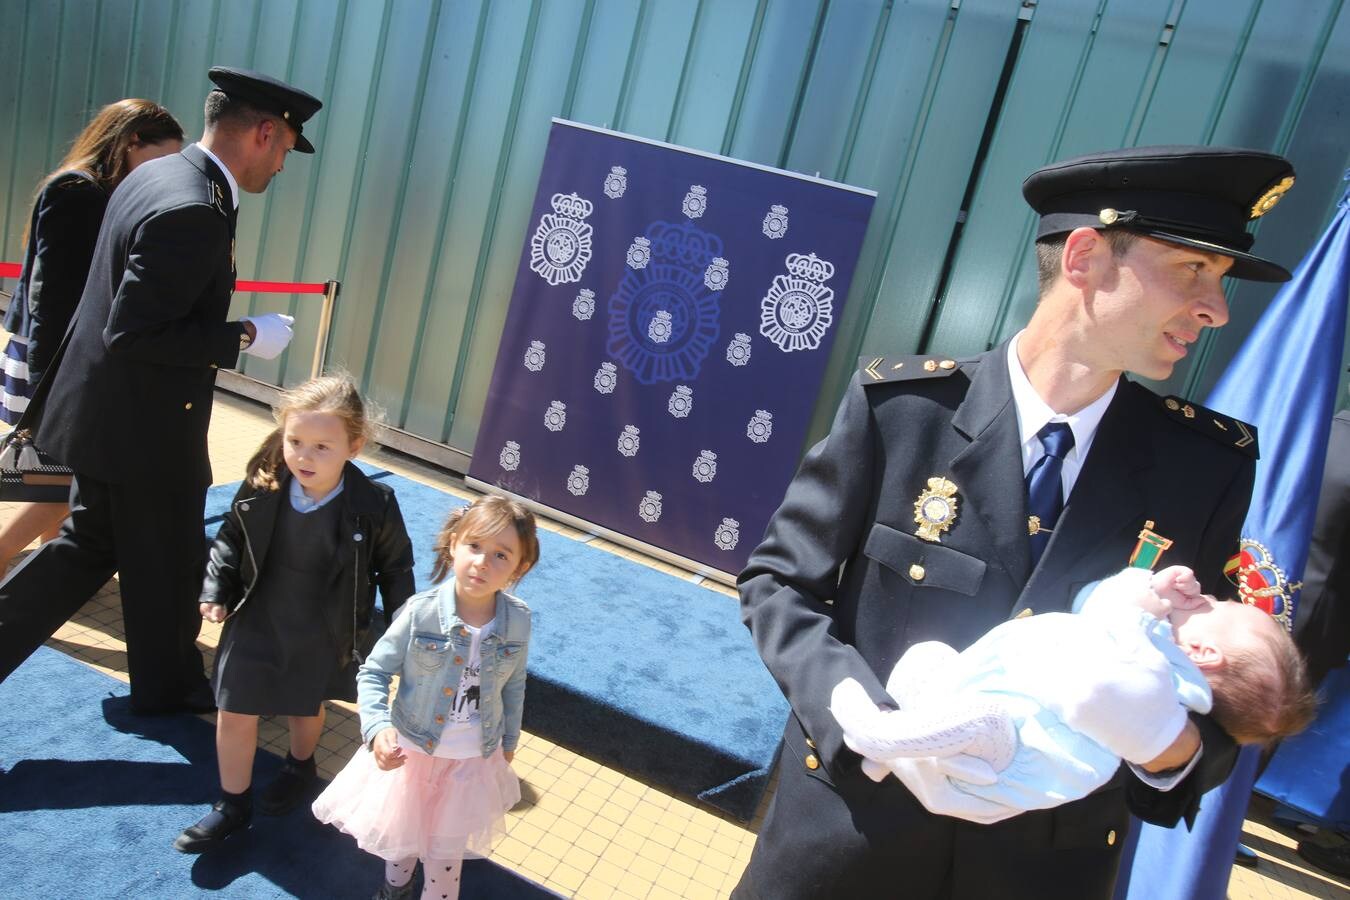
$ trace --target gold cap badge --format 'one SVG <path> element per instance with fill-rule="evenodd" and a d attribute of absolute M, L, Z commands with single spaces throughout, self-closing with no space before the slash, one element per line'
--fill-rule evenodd
<path fill-rule="evenodd" d="M 1275 206 L 1286 192 L 1294 185 L 1295 179 L 1292 175 L 1283 178 L 1264 192 L 1255 202 L 1250 211 L 1250 218 L 1254 219 L 1263 215 Z"/>
<path fill-rule="evenodd" d="M 954 483 L 945 478 L 935 476 L 927 479 L 927 489 L 920 493 L 914 505 L 915 513 L 914 520 L 919 527 L 915 533 L 921 539 L 934 542 L 940 542 L 940 534 L 949 530 L 957 515 L 958 505 L 956 496 L 958 488 Z"/>

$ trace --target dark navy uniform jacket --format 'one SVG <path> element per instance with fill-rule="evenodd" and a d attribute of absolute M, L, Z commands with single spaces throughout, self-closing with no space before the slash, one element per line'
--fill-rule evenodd
<path fill-rule="evenodd" d="M 1236 754 L 1232 743 L 1209 719 L 1199 719 L 1205 748 L 1199 765 L 1173 792 L 1156 792 L 1123 769 L 1111 784 L 1082 801 L 984 826 L 929 814 L 892 777 L 876 785 L 860 774 L 860 758 L 847 749 L 828 707 L 831 689 L 845 677 L 857 678 L 879 703 L 890 702 L 882 685 L 897 659 L 914 643 L 934 639 L 963 650 L 994 626 L 1023 612 L 1068 611 L 1079 587 L 1125 567 L 1145 522 L 1174 542 L 1159 565 L 1190 564 L 1208 590 L 1221 590 L 1223 563 L 1235 552 L 1253 484 L 1256 443 L 1251 427 L 1121 379 L 1040 565 L 1032 571 L 1020 441 L 1004 346 L 961 362 L 909 358 L 868 361 L 847 389 L 829 436 L 809 452 L 739 580 L 743 615 L 764 660 L 791 704 L 779 788 L 737 896 L 760 897 L 1109 897 L 1127 822 L 1126 806 L 1146 820 L 1169 824 L 1194 815 L 1200 793 L 1225 778 Z M 915 502 L 935 475 L 956 484 L 957 515 L 938 543 L 916 537 Z"/>
<path fill-rule="evenodd" d="M 210 484 L 207 436 L 216 368 L 236 365 L 242 325 L 226 321 L 235 276 L 232 257 L 235 217 L 228 180 L 215 164 L 194 144 L 180 152 L 138 166 L 118 187 L 108 204 L 84 291 L 46 405 L 36 443 L 78 472 L 108 483 L 155 480 L 169 474 L 181 483 Z"/>

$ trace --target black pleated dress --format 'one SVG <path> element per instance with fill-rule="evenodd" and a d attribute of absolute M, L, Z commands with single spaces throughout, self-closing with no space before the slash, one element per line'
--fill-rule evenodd
<path fill-rule="evenodd" d="M 350 620 L 352 598 L 342 596 L 337 580 L 340 569 L 336 560 L 342 504 L 340 496 L 312 513 L 301 514 L 283 497 L 261 575 L 255 588 L 235 614 L 225 622 L 216 658 L 213 682 L 218 707 L 229 712 L 256 715 L 316 716 L 324 699 L 355 701 L 355 665 L 347 660 L 350 648 L 338 639 L 344 617 Z"/>

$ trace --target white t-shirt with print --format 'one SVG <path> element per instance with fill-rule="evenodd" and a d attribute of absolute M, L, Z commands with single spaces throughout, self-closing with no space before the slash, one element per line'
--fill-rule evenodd
<path fill-rule="evenodd" d="M 495 619 L 478 628 L 463 624 L 472 641 L 450 711 L 434 756 L 442 758 L 464 759 L 482 756 L 482 732 L 479 702 L 482 639 L 492 632 Z"/>

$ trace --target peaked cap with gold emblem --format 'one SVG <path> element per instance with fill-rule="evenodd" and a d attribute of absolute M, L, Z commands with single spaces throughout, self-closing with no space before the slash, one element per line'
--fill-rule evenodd
<path fill-rule="evenodd" d="M 295 151 L 302 153 L 313 154 L 314 147 L 302 132 L 303 124 L 322 108 L 322 102 L 313 96 L 280 80 L 259 72 L 216 65 L 207 72 L 210 79 L 222 93 L 246 103 L 264 112 L 281 117 L 296 133 Z"/>
<path fill-rule="evenodd" d="M 1294 169 L 1286 159 L 1274 154 L 1239 148 L 1192 146 L 1160 146 L 1131 148 L 1076 157 L 1048 165 L 1032 173 L 1023 183 L 1024 198 L 1041 216 L 1037 239 L 1068 233 L 1078 227 L 1125 229 L 1159 239 L 1230 257 L 1235 261 L 1228 274 L 1235 278 L 1280 282 L 1291 279 L 1287 269 L 1249 253 L 1255 237 L 1246 230 L 1247 223 L 1268 212 L 1294 183 Z"/>

